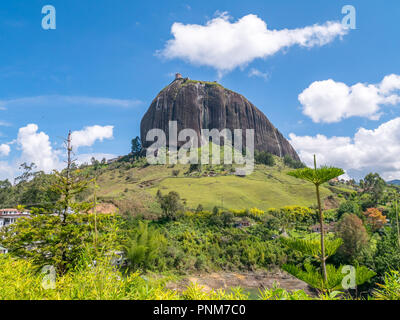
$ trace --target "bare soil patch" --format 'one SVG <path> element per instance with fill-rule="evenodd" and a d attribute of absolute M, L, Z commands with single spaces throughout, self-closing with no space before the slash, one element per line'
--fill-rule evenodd
<path fill-rule="evenodd" d="M 247 291 L 255 292 L 259 289 L 263 290 L 272 288 L 275 282 L 279 287 L 290 291 L 303 290 L 310 295 L 314 295 L 314 293 L 306 283 L 299 280 L 290 275 L 285 272 L 270 272 L 261 270 L 263 271 L 245 272 L 241 273 L 233 272 L 218 272 L 203 274 L 193 274 L 185 277 L 181 280 L 177 282 L 172 282 L 167 284 L 167 288 L 174 290 L 181 291 L 185 290 L 187 286 L 196 283 L 204 288 L 202 289 L 207 292 L 218 289 L 222 289 L 226 290 L 233 287 L 241 287 Z"/>

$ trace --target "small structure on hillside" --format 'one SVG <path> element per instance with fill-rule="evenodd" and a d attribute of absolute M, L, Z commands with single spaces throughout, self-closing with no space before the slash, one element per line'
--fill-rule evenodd
<path fill-rule="evenodd" d="M 333 232 L 335 229 L 335 222 L 330 222 L 329 224 L 325 224 L 323 225 L 324 229 L 324 232 Z M 320 224 L 316 224 L 310 227 L 310 228 L 312 232 L 316 233 L 320 233 L 321 231 Z"/>
<path fill-rule="evenodd" d="M 179 79 L 183 79 L 182 75 L 180 73 L 176 73 L 175 76 L 175 80 Z"/>
<path fill-rule="evenodd" d="M 0 209 L 0 228 L 4 226 L 6 226 L 15 223 L 17 219 L 28 216 L 31 214 L 30 213 L 27 209 L 22 212 L 17 209 L 13 208 L 7 208 L 5 209 Z"/>

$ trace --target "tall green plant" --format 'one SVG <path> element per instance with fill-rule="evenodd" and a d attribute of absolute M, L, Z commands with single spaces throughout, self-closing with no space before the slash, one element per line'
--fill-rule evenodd
<path fill-rule="evenodd" d="M 137 269 L 139 268 L 146 269 L 153 265 L 154 262 L 159 256 L 166 244 L 166 238 L 156 230 L 149 227 L 147 222 L 139 221 L 139 224 L 128 244 L 125 249 L 127 258 L 130 264 L 133 269 Z"/>
<path fill-rule="evenodd" d="M 319 218 L 321 234 L 321 262 L 323 277 L 326 282 L 328 280 L 326 266 L 325 242 L 324 241 L 324 221 L 319 187 L 324 183 L 345 173 L 341 168 L 330 167 L 324 166 L 320 168 L 317 168 L 315 154 L 314 156 L 314 169 L 306 168 L 298 169 L 294 171 L 288 172 L 288 174 L 296 178 L 304 180 L 310 182 L 314 184 L 316 189 L 316 194 L 318 205 Z"/>
<path fill-rule="evenodd" d="M 46 208 L 32 208 L 32 216 L 19 219 L 16 223 L 1 229 L 0 240 L 2 246 L 6 247 L 12 255 L 24 258 L 31 258 L 34 263 L 40 266 L 47 265 L 52 265 L 57 269 L 58 273 L 63 274 L 75 267 L 87 245 L 93 245 L 93 234 L 102 238 L 97 240 L 102 249 L 110 251 L 110 246 L 116 243 L 115 239 L 111 240 L 109 236 L 117 237 L 115 230 L 117 230 L 116 219 L 112 215 L 97 217 L 87 214 L 88 210 L 92 207 L 92 203 L 75 201 L 76 196 L 87 188 L 91 181 L 75 168 L 72 158 L 71 133 L 69 133 L 67 141 L 67 167 L 61 172 L 55 171 L 53 175 L 54 181 L 51 185 L 51 189 L 59 195 L 59 201 Z M 98 231 L 103 233 L 98 236 Z M 95 230 L 92 229 L 95 223 Z"/>

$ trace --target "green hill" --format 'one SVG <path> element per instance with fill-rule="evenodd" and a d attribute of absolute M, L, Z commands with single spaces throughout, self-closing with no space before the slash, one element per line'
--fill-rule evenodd
<path fill-rule="evenodd" d="M 257 165 L 253 173 L 248 176 L 240 177 L 230 173 L 224 166 L 205 167 L 202 171 L 188 174 L 189 165 L 164 165 L 134 166 L 129 163 L 119 162 L 108 165 L 100 174 L 97 181 L 100 187 L 98 193 L 99 199 L 104 202 L 112 202 L 119 207 L 121 211 L 133 211 L 131 209 L 144 212 L 157 210 L 154 199 L 158 189 L 163 193 L 174 191 L 179 193 L 182 199 L 185 199 L 187 209 L 194 209 L 201 203 L 205 209 L 211 210 L 214 206 L 222 207 L 226 209 L 240 209 L 256 207 L 260 209 L 277 208 L 289 205 L 298 205 L 307 206 L 315 204 L 315 191 L 312 184 L 299 180 L 287 175 L 291 169 L 284 166 L 281 160 L 277 158 L 275 166 Z M 333 194 L 328 185 L 321 187 L 322 196 L 326 197 Z"/>

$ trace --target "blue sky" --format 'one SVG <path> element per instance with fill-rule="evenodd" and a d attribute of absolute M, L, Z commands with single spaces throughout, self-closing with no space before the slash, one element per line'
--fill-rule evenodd
<path fill-rule="evenodd" d="M 266 114 L 271 121 L 295 146 L 304 161 L 308 162 L 311 154 L 316 153 L 323 162 L 344 167 L 350 176 L 359 177 L 370 171 L 378 171 L 387 179 L 400 178 L 400 165 L 396 157 L 400 132 L 398 101 L 395 94 L 399 88 L 397 77 L 387 78 L 391 86 L 389 90 L 379 89 L 385 76 L 400 74 L 400 40 L 398 36 L 400 9 L 399 1 L 288 1 L 155 1 L 99 0 L 95 1 L 69 0 L 25 1 L 3 0 L 0 5 L 0 144 L 10 146 L 10 152 L 4 145 L 0 163 L 0 179 L 14 175 L 19 162 L 50 158 L 39 165 L 46 170 L 53 166 L 57 167 L 61 143 L 68 130 L 77 131 L 83 139 L 77 153 L 85 155 L 97 154 L 118 155 L 129 153 L 130 139 L 139 134 L 140 120 L 157 93 L 171 81 L 176 71 L 192 79 L 218 81 L 226 87 L 242 94 Z M 296 29 L 343 19 L 342 6 L 352 4 L 356 10 L 356 30 L 346 30 L 346 35 L 334 37 L 322 45 L 302 46 L 295 43 L 263 57 L 255 57 L 229 70 L 221 70 L 217 63 L 204 65 L 203 61 L 188 60 L 194 53 L 187 48 L 181 49 L 175 58 L 167 55 L 164 50 L 168 40 L 175 39 L 170 27 L 178 21 L 184 25 L 183 31 L 191 35 L 187 25 L 205 25 L 218 17 L 232 25 L 242 18 L 252 14 L 252 21 L 265 21 L 269 30 Z M 343 96 L 343 84 L 349 87 L 358 84 L 368 87 L 375 96 L 365 94 L 368 101 L 380 98 L 364 112 L 363 97 Z M 56 8 L 56 30 L 42 30 L 42 6 L 49 4 Z M 322 86 L 308 90 L 302 103 L 298 96 L 314 83 L 330 80 Z M 329 114 L 323 113 L 319 117 L 310 115 L 315 108 L 325 108 Z M 345 111 L 335 115 L 335 110 L 341 108 L 340 99 L 347 99 Z M 371 151 L 364 151 L 385 143 L 389 146 Z M 340 151 L 327 151 L 327 145 Z M 305 112 L 306 104 L 311 112 Z"/>

